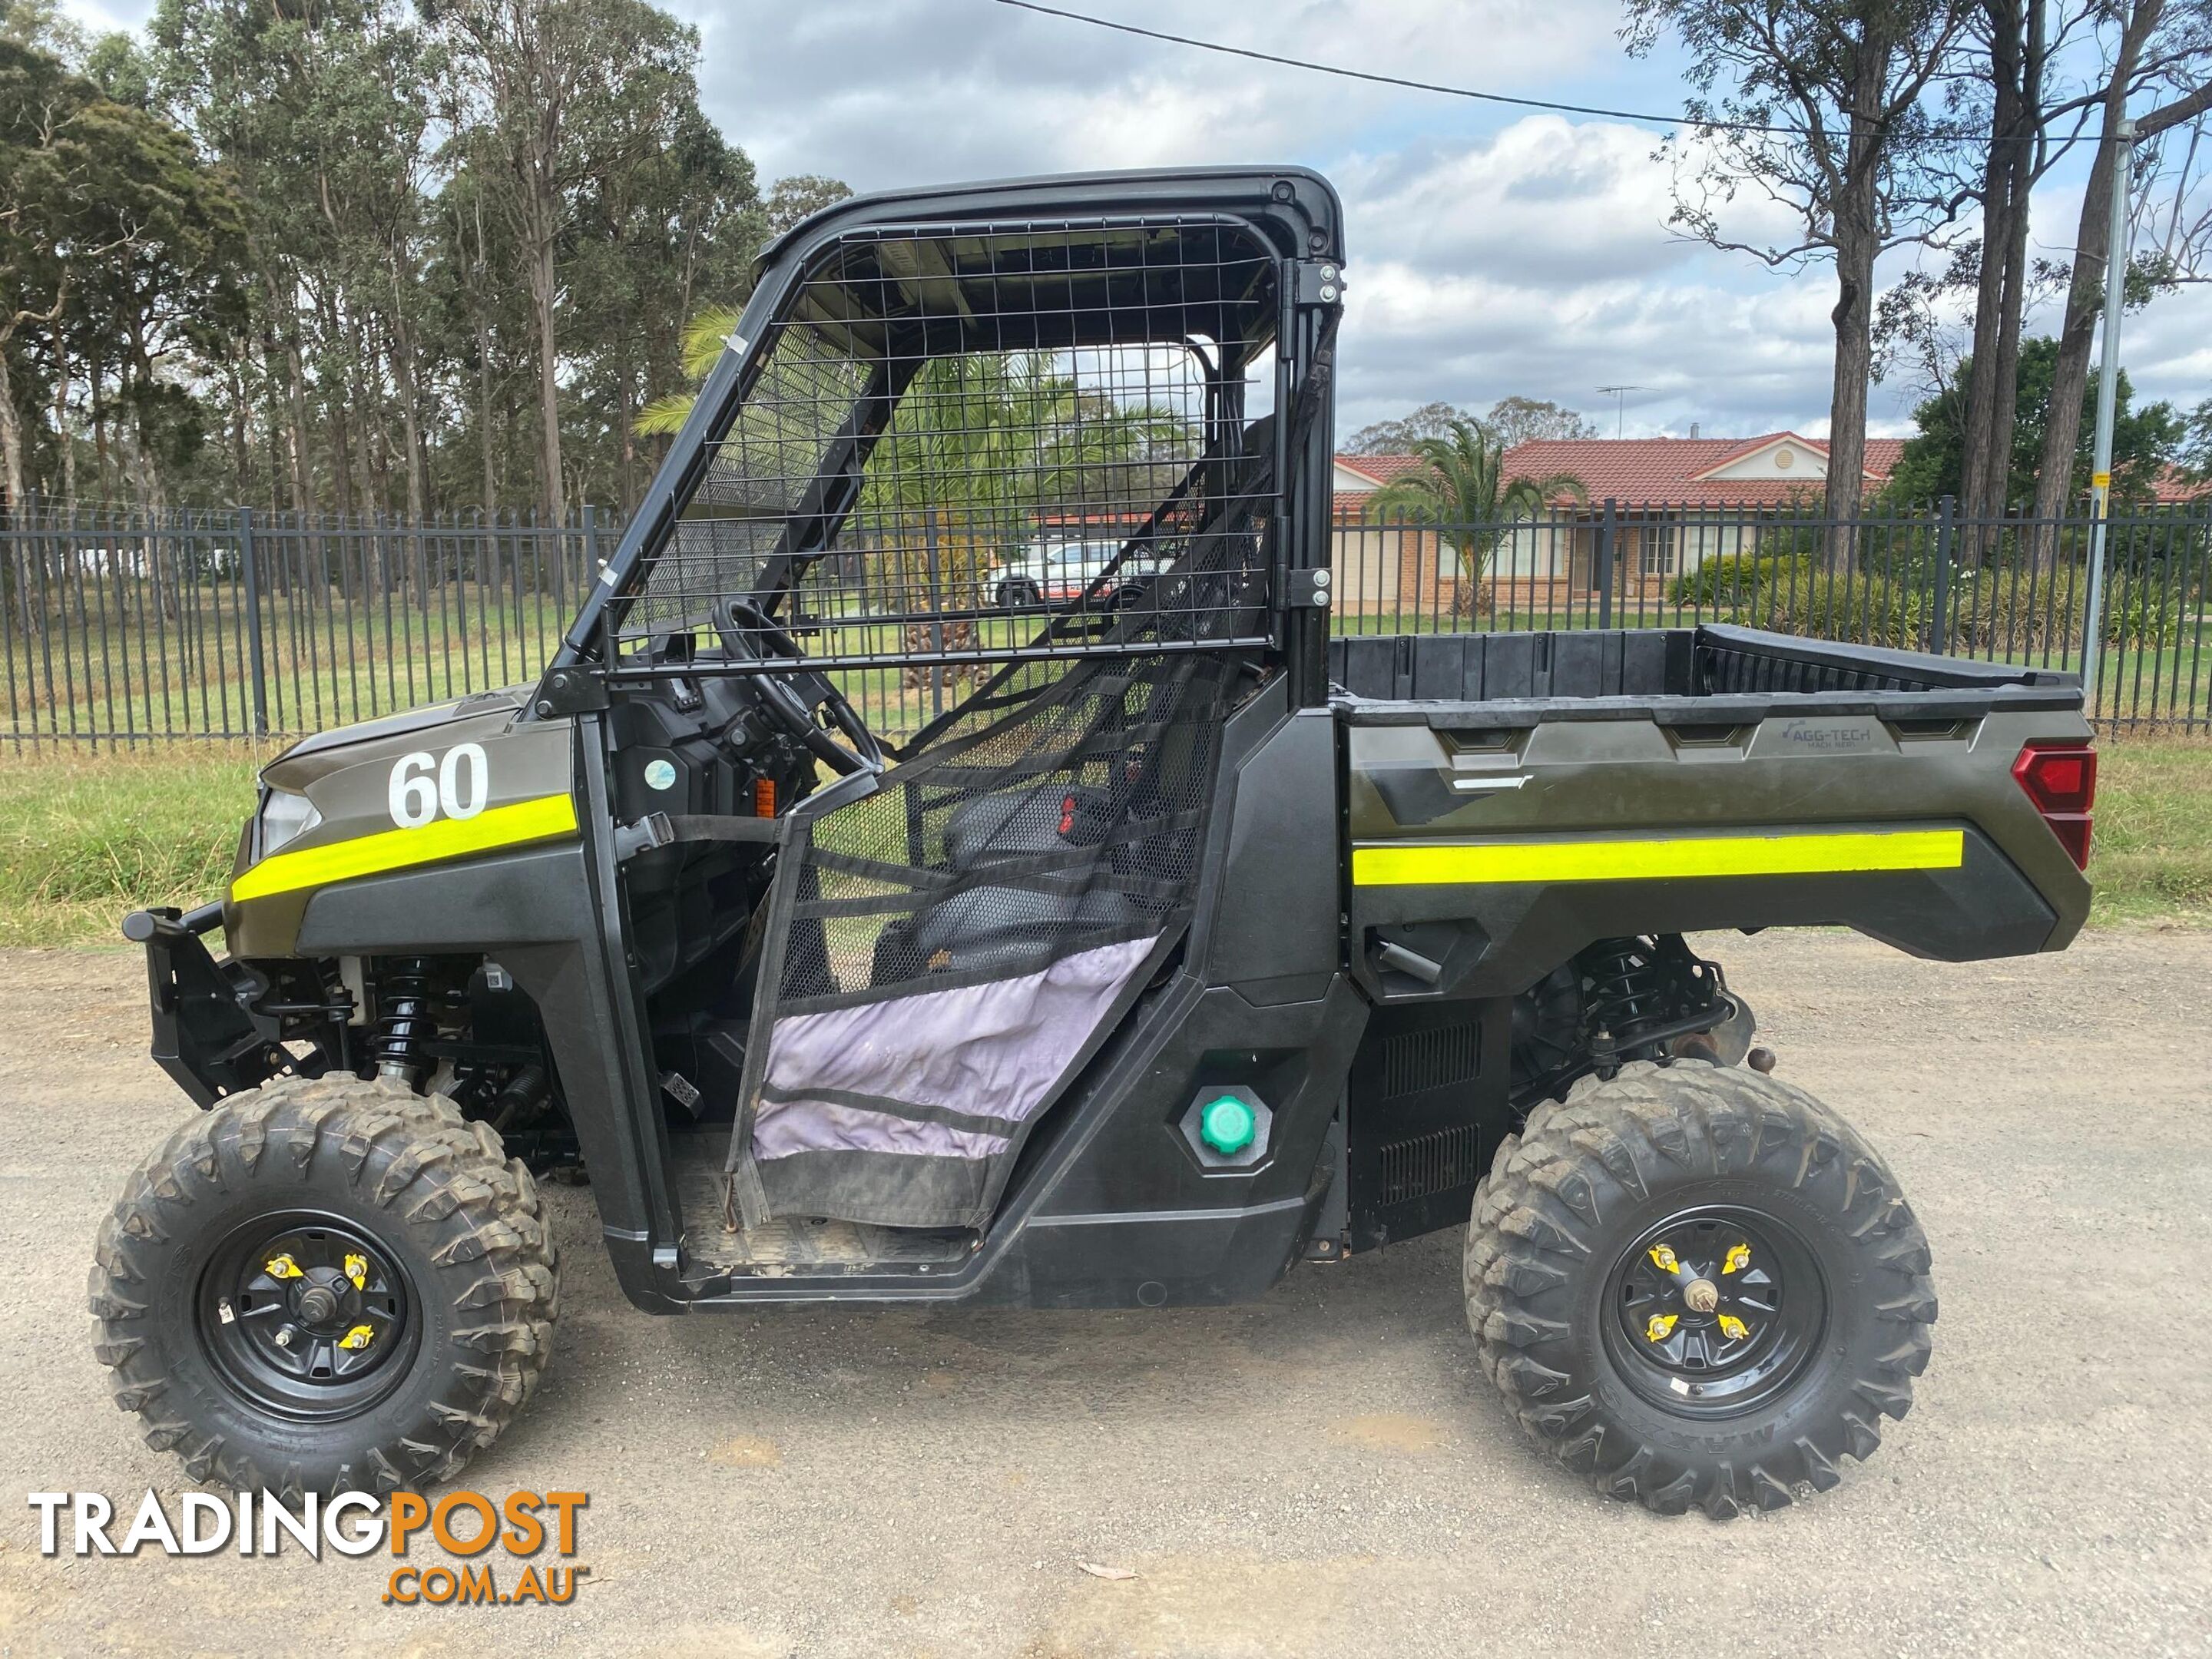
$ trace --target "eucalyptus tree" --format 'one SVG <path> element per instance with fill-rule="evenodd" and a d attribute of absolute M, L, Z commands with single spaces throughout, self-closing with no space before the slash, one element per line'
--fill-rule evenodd
<path fill-rule="evenodd" d="M 696 103 L 697 32 L 642 0 L 425 0 L 423 14 L 447 53 L 448 112 L 458 155 L 474 168 L 514 238 L 532 302 L 540 434 L 540 500 L 549 521 L 561 522 L 568 499 L 562 444 L 559 255 L 564 238 L 574 232 L 580 195 L 637 160 L 641 147 L 653 143 L 653 123 L 635 118 L 639 111 Z"/>
<path fill-rule="evenodd" d="M 1943 79 L 1956 70 L 1972 0 L 1629 0 L 1624 38 L 1632 53 L 1647 54 L 1674 36 L 1688 53 L 1685 131 L 1666 143 L 1676 164 L 1673 224 L 1717 248 L 1746 253 L 1778 270 L 1831 262 L 1837 282 L 1826 514 L 1838 521 L 1856 516 L 1864 491 L 1864 454 L 1875 261 L 1884 251 L 1923 239 L 1959 211 L 1942 170 L 1954 134 L 1936 105 Z M 1779 237 L 1747 240 L 1732 229 L 1731 206 L 1741 195 L 1783 211 L 1790 228 Z M 1850 537 L 1831 538 L 1830 562 L 1849 560 Z"/>

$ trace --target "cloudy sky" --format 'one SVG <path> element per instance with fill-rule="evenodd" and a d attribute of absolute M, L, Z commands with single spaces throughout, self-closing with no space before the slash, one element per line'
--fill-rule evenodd
<path fill-rule="evenodd" d="M 1821 268 L 1791 276 L 1681 240 L 1668 229 L 1671 177 L 1650 126 L 1530 112 L 1244 61 L 1105 32 L 984 0 L 662 0 L 700 28 L 706 107 L 769 178 L 799 172 L 834 174 L 864 190 L 1031 173 L 1180 163 L 1295 161 L 1331 175 L 1346 201 L 1350 254 L 1340 430 L 1439 398 L 1478 409 L 1510 393 L 1559 400 L 1614 426 L 1613 401 L 1596 388 L 1626 383 L 1624 429 L 1631 434 L 1826 430 L 1832 283 Z M 1594 0 L 1054 0 L 1073 10 L 1366 70 L 1577 103 L 1668 112 L 1682 96 L 1678 59 L 1630 60 L 1619 42 L 1620 5 Z M 2169 296 L 2127 320 L 2124 357 L 2139 392 L 2193 404 L 2212 392 L 2212 294 Z M 2062 168 L 2036 204 L 2033 233 L 2041 252 L 2067 258 L 2078 205 L 2077 175 Z M 1875 430 L 1901 434 L 1915 393 L 1904 377 L 1874 389 Z M 88 22 L 134 25 L 148 8 L 136 0 L 76 0 Z M 1730 229 L 1756 237 L 1761 227 L 1747 213 Z M 1899 275 L 1914 256 L 1898 255 L 1882 274 Z"/>

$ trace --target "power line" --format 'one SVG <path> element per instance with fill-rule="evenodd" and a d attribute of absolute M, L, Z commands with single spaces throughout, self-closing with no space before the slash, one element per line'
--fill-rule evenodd
<path fill-rule="evenodd" d="M 1043 4 L 1035 0 L 994 0 L 997 3 L 1111 31 L 1225 55 L 1340 77 L 1522 108 L 1694 129 L 1808 137 L 1808 129 L 1789 125 L 1705 119 L 1522 97 L 1367 71 L 1186 36 Z M 2010 142 L 2033 142 L 2033 135 L 1992 135 L 1983 140 L 1991 144 Z M 1953 142 L 1949 136 L 1918 135 L 1893 138 L 1891 142 Z"/>

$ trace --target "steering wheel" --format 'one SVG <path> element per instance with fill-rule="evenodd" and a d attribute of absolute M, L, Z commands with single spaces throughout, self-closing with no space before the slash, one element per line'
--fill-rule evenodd
<path fill-rule="evenodd" d="M 882 771 L 886 764 L 879 743 L 840 690 L 824 672 L 796 666 L 804 662 L 804 652 L 793 636 L 751 599 L 738 599 L 726 601 L 717 612 L 717 629 L 731 661 L 784 662 L 795 666 L 749 675 L 744 678 L 754 701 L 775 722 L 840 775 Z"/>

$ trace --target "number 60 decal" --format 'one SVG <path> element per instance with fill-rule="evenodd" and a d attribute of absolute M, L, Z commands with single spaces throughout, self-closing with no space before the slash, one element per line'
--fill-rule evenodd
<path fill-rule="evenodd" d="M 390 816 L 398 826 L 407 829 L 424 828 L 441 815 L 454 819 L 468 819 L 483 811 L 489 796 L 488 762 L 484 750 L 478 744 L 459 744 L 446 751 L 441 760 L 425 750 L 404 756 L 393 767 L 390 778 L 388 800 Z"/>

